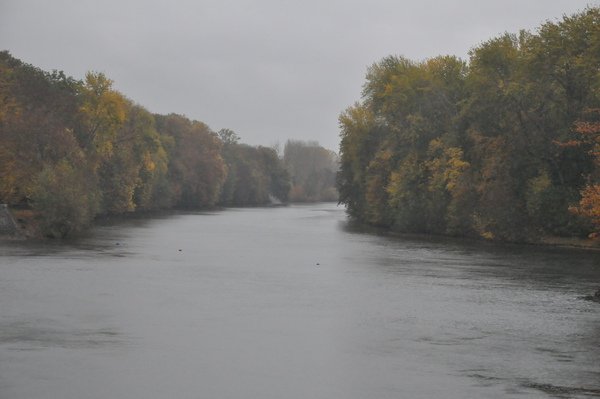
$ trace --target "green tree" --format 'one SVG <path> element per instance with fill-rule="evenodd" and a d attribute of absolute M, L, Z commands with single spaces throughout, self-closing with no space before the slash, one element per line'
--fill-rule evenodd
<path fill-rule="evenodd" d="M 60 72 L 48 73 L 15 59 L 7 52 L 0 52 L 0 118 L 0 195 L 0 201 L 12 204 L 30 197 L 35 187 L 37 174 L 48 164 L 52 165 L 65 158 L 71 160 L 80 158 L 82 154 L 73 135 L 73 130 L 77 113 L 77 82 Z"/>
<path fill-rule="evenodd" d="M 226 206 L 246 206 L 265 205 L 271 203 L 275 199 L 283 203 L 287 201 L 290 188 L 290 182 L 288 173 L 274 149 L 260 146 L 256 147 L 238 143 L 239 137 L 231 130 L 220 130 L 219 135 L 224 140 L 223 149 L 223 154 L 227 167 L 228 174 L 221 193 L 219 203 Z"/>
<path fill-rule="evenodd" d="M 38 174 L 32 194 L 33 200 L 33 206 L 42 216 L 41 230 L 44 235 L 55 238 L 61 238 L 79 231 L 88 226 L 95 216 L 98 208 L 98 199 L 95 195 L 95 190 L 90 188 L 86 174 L 66 160 L 62 160 L 56 164 L 47 166 Z"/>
<path fill-rule="evenodd" d="M 600 77 L 597 66 L 600 62 L 600 8 L 594 7 L 557 22 L 546 22 L 536 34 L 523 31 L 491 39 L 472 49 L 468 64 L 454 57 L 436 57 L 419 63 L 392 55 L 368 68 L 361 103 L 349 108 L 340 117 L 341 135 L 341 169 L 338 175 L 340 202 L 345 203 L 351 216 L 361 221 L 398 230 L 468 235 L 475 234 L 488 238 L 507 240 L 531 240 L 545 234 L 572 235 L 585 231 L 584 214 L 596 197 L 589 183 L 596 167 L 589 148 L 572 128 L 577 121 L 583 121 L 586 109 L 600 106 Z M 577 206 L 568 208 L 582 197 L 586 204 Z"/>
<path fill-rule="evenodd" d="M 155 128 L 154 116 L 142 107 L 128 103 L 127 118 L 116 132 L 112 142 L 113 148 L 110 154 L 103 158 L 98 171 L 101 189 L 103 194 L 102 212 L 115 214 L 134 211 L 138 207 L 149 209 L 156 207 L 154 195 L 159 181 L 166 179 L 167 167 L 167 155 L 163 147 L 158 133 Z"/>
<path fill-rule="evenodd" d="M 83 147 L 87 150 L 89 154 L 98 157 L 100 162 L 103 156 L 109 156 L 112 152 L 115 138 L 118 130 L 126 120 L 128 107 L 126 99 L 118 92 L 112 89 L 113 81 L 109 79 L 102 73 L 94 73 L 90 72 L 86 74 L 84 83 L 80 89 L 81 105 L 79 111 L 82 125 L 78 132 L 79 139 Z"/>
<path fill-rule="evenodd" d="M 172 139 L 173 146 L 167 146 L 170 163 L 168 177 L 170 187 L 169 191 L 174 205 L 187 208 L 214 206 L 218 200 L 222 185 L 226 176 L 226 167 L 221 154 L 221 148 L 222 144 L 217 135 L 209 129 L 207 125 L 198 121 L 192 121 L 180 115 L 171 114 L 166 116 L 156 116 L 157 128 L 161 134 Z"/>

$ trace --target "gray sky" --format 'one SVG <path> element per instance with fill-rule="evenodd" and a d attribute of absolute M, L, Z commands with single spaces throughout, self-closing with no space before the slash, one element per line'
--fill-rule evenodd
<path fill-rule="evenodd" d="M 78 79 L 90 70 L 104 72 L 126 96 L 155 113 L 176 112 L 207 123 L 213 130 L 234 129 L 246 144 L 283 145 L 288 138 L 319 141 L 323 146 L 337 151 L 339 139 L 338 119 L 339 113 L 359 99 L 367 67 L 387 55 L 395 54 L 418 60 L 449 53 L 466 59 L 470 48 L 503 32 L 516 32 L 522 28 L 533 30 L 547 19 L 553 20 L 584 9 L 588 5 L 599 6 L 599 0 L 510 0 L 496 1 L 474 0 L 434 1 L 371 0 L 367 1 L 341 0 L 197 0 L 154 1 L 150 0 L 0 0 L 0 49 L 9 51 L 17 58 L 46 70 L 58 69 Z"/>

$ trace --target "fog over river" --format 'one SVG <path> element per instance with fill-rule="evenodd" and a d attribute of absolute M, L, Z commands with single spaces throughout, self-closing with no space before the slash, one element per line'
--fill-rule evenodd
<path fill-rule="evenodd" d="M 270 208 L 231 209 L 205 213 L 173 213 L 156 217 L 102 223 L 77 241 L 35 243 L 18 241 L 0 241 L 0 399 L 251 398 L 261 399 L 500 398 L 600 398 L 600 305 L 579 298 L 600 288 L 600 253 L 529 246 L 501 245 L 437 238 L 384 236 L 350 227 L 342 207 L 326 204 Z"/>

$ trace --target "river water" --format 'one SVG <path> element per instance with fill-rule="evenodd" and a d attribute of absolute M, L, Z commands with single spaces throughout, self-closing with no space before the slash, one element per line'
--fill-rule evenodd
<path fill-rule="evenodd" d="M 389 237 L 355 230 L 348 225 L 343 209 L 330 204 L 272 208 L 235 209 L 206 213 L 176 213 L 145 220 L 128 220 L 96 226 L 86 237 L 74 241 L 37 243 L 0 242 L 0 399 L 159 398 L 362 399 L 367 398 L 600 398 L 600 305 L 579 299 L 600 287 L 600 253 L 524 246 L 502 246 L 443 239 Z"/>

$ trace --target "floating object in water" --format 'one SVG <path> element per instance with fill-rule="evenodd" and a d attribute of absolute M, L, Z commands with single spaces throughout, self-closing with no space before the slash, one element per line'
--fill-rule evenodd
<path fill-rule="evenodd" d="M 588 295 L 582 298 L 586 300 L 595 302 L 600 303 L 600 289 L 593 294 L 595 295 Z"/>

